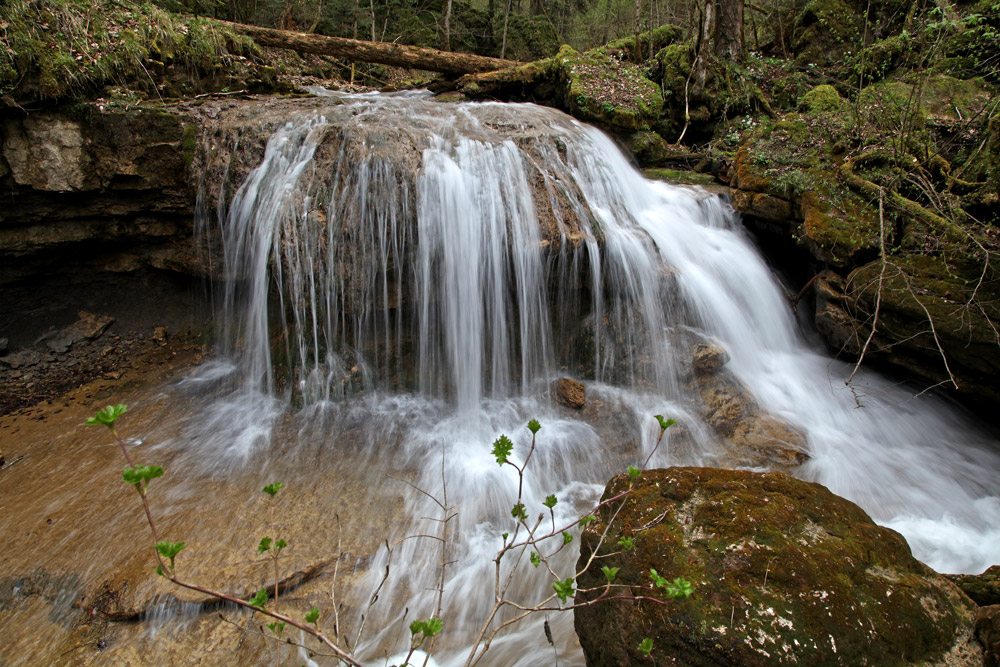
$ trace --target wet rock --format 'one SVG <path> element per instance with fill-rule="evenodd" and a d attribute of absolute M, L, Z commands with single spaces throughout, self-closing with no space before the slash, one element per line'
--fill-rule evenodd
<path fill-rule="evenodd" d="M 700 410 L 706 422 L 724 442 L 727 449 L 719 463 L 728 467 L 741 467 L 786 469 L 802 464 L 809 458 L 807 441 L 804 434 L 777 416 L 762 411 L 745 387 L 734 378 L 718 369 L 713 372 L 707 370 L 729 359 L 721 348 L 702 343 L 696 346 L 693 354 L 697 388 L 701 401 Z M 702 371 L 698 371 L 700 358 L 702 362 Z"/>
<path fill-rule="evenodd" d="M 728 352 L 720 346 L 713 343 L 699 343 L 694 348 L 692 356 L 693 366 L 696 374 L 701 375 L 707 375 L 717 373 L 730 359 Z"/>
<path fill-rule="evenodd" d="M 844 293 L 844 280 L 833 271 L 823 271 L 819 275 L 813 285 L 816 302 L 815 325 L 831 347 L 840 352 L 853 356 L 859 354 L 863 344 L 859 332 L 859 324 L 845 309 L 846 297 Z"/>
<path fill-rule="evenodd" d="M 37 342 L 44 343 L 49 350 L 56 353 L 65 353 L 74 345 L 87 341 L 97 340 L 114 322 L 114 318 L 104 315 L 98 315 L 81 310 L 78 314 L 79 318 L 76 322 L 52 334 L 44 336 Z"/>
<path fill-rule="evenodd" d="M 961 574 L 955 575 L 946 575 L 980 606 L 989 606 L 1000 605 L 1000 565 L 994 565 L 978 575 Z"/>
<path fill-rule="evenodd" d="M 8 355 L 9 351 L 9 342 L 7 338 L 0 338 L 0 356 Z"/>
<path fill-rule="evenodd" d="M 734 189 L 731 192 L 731 201 L 733 208 L 741 213 L 772 221 L 786 221 L 793 217 L 792 203 L 785 199 L 764 193 L 750 192 Z"/>
<path fill-rule="evenodd" d="M 585 405 L 586 399 L 586 391 L 583 384 L 569 378 L 562 378 L 553 383 L 552 388 L 553 395 L 556 400 L 567 407 L 575 409 L 580 409 Z"/>
<path fill-rule="evenodd" d="M 876 525 L 860 508 L 817 484 L 799 481 L 781 473 L 764 473 L 704 468 L 675 468 L 643 472 L 620 509 L 617 502 L 602 509 L 582 533 L 580 567 L 585 567 L 594 550 L 599 554 L 578 580 L 578 588 L 602 590 L 606 578 L 600 567 L 619 568 L 615 583 L 632 587 L 633 594 L 660 596 L 651 587 L 651 568 L 667 579 L 683 577 L 693 584 L 693 596 L 659 605 L 627 600 L 613 600 L 577 609 L 574 623 L 589 665 L 627 665 L 648 662 L 636 648 L 644 638 L 652 638 L 655 664 L 722 665 L 861 665 L 945 664 L 970 666 L 983 664 L 982 648 L 973 636 L 976 607 L 956 586 L 914 559 L 904 539 L 896 532 Z M 621 474 L 608 483 L 605 499 L 626 491 L 632 481 Z M 621 537 L 632 537 L 634 548 L 627 552 L 616 546 Z"/>
<path fill-rule="evenodd" d="M 984 647 L 984 667 L 1000 667 L 1000 605 L 992 605 L 980 608 L 977 617 L 975 628 L 976 637 Z"/>
<path fill-rule="evenodd" d="M 164 326 L 159 326 L 154 328 L 151 338 L 152 341 L 162 347 L 167 345 L 167 328 Z"/>
<path fill-rule="evenodd" d="M 742 420 L 737 425 L 729 440 L 732 447 L 730 464 L 754 467 L 793 467 L 806 462 L 809 458 L 805 436 L 799 431 L 773 416 L 766 415 Z"/>
<path fill-rule="evenodd" d="M 0 365 L 6 366 L 12 369 L 19 369 L 37 364 L 41 360 L 41 356 L 37 351 L 31 350 L 24 350 L 0 358 Z"/>
<path fill-rule="evenodd" d="M 720 435 L 724 437 L 732 435 L 741 419 L 749 414 L 751 407 L 751 399 L 734 384 L 721 383 L 702 390 L 701 396 L 704 407 L 704 413 L 707 423 Z"/>

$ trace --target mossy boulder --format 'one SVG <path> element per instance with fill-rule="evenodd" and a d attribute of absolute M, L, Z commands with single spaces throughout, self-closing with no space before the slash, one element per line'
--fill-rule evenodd
<path fill-rule="evenodd" d="M 686 31 L 681 26 L 666 24 L 655 28 L 652 32 L 652 49 L 650 45 L 650 35 L 649 31 L 640 33 L 637 37 L 627 37 L 610 42 L 603 48 L 608 52 L 636 62 L 645 61 L 649 56 L 651 51 L 655 53 L 668 46 L 682 39 Z"/>
<path fill-rule="evenodd" d="M 838 174 L 836 136 L 842 120 L 828 110 L 815 113 L 793 113 L 763 125 L 749 135 L 737 152 L 731 169 L 734 206 L 743 213 L 779 223 L 812 258 L 830 266 L 848 268 L 865 262 L 878 254 L 880 245 L 877 208 L 846 186 Z M 804 106 L 831 106 L 840 98 L 831 86 L 819 86 L 802 98 Z M 886 232 L 887 240 L 891 240 L 891 229 Z"/>
<path fill-rule="evenodd" d="M 799 108 L 810 113 L 833 112 L 840 110 L 844 103 L 844 100 L 833 86 L 828 84 L 823 84 L 812 88 L 801 97 L 799 101 Z"/>
<path fill-rule="evenodd" d="M 947 575 L 957 585 L 972 599 L 981 606 L 987 606 L 1000 605 L 1000 565 L 995 565 L 978 575 L 961 574 L 957 575 Z"/>
<path fill-rule="evenodd" d="M 914 664 L 983 665 L 982 647 L 973 637 L 976 607 L 954 584 L 915 560 L 901 535 L 875 524 L 860 508 L 817 484 L 799 481 L 783 474 L 700 468 L 672 468 L 645 472 L 635 481 L 621 474 L 610 481 L 603 498 L 615 497 L 635 485 L 625 499 L 605 505 L 582 535 L 579 588 L 594 591 L 579 594 L 578 603 L 602 593 L 606 579 L 600 567 L 618 568 L 613 594 L 623 597 L 576 609 L 575 625 L 589 665 L 627 665 L 648 663 L 637 648 L 644 638 L 652 639 L 654 664 L 721 665 L 907 665 Z M 684 577 L 695 587 L 692 597 L 658 604 L 638 596 L 664 598 L 651 584 L 650 569 L 669 579 Z M 617 545 L 620 538 L 631 538 L 634 548 L 626 551 Z"/>
<path fill-rule="evenodd" d="M 564 106 L 573 115 L 583 120 L 629 130 L 649 130 L 657 120 L 663 107 L 663 101 L 659 85 L 647 78 L 642 67 L 623 61 L 613 53 L 603 48 L 593 50 L 580 54 L 565 45 L 556 57 L 558 66 L 558 79 L 562 84 Z"/>
<path fill-rule="evenodd" d="M 805 65 L 824 65 L 841 59 L 850 48 L 859 41 L 863 27 L 863 18 L 846 0 L 812 0 L 805 7 L 796 20 L 792 36 L 792 47 L 797 55 L 797 61 Z"/>

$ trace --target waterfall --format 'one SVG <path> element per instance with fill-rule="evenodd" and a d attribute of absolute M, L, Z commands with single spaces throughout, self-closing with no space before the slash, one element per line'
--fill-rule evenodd
<path fill-rule="evenodd" d="M 222 300 L 227 359 L 206 369 L 202 379 L 217 396 L 187 432 L 196 450 L 219 466 L 239 465 L 266 447 L 277 416 L 294 410 L 303 420 L 302 437 L 323 441 L 333 457 L 350 422 L 352 446 L 365 450 L 374 465 L 411 472 L 411 484 L 433 494 L 444 490 L 458 511 L 450 539 L 444 611 L 449 631 L 434 651 L 440 664 L 460 664 L 492 603 L 493 559 L 508 526 L 519 479 L 490 458 L 490 444 L 502 432 L 514 439 L 516 457 L 527 451 L 529 418 L 541 420 L 540 443 L 524 485 L 530 515 L 550 492 L 560 497 L 557 519 L 577 516 L 594 502 L 609 476 L 643 460 L 655 443 L 655 413 L 679 420 L 651 461 L 653 465 L 732 465 L 731 443 L 707 417 L 691 371 L 692 348 L 706 342 L 725 351 L 724 381 L 749 396 L 753 409 L 800 435 L 809 460 L 789 471 L 861 504 L 877 521 L 904 533 L 917 557 L 940 571 L 979 571 L 1000 560 L 1000 455 L 995 439 L 948 406 L 866 371 L 845 387 L 851 367 L 826 357 L 803 335 L 776 280 L 725 202 L 703 192 L 644 180 L 607 136 L 554 110 L 529 105 L 444 103 L 412 95 L 338 95 L 290 120 L 269 139 L 264 156 L 218 215 L 228 288 Z M 410 620 L 433 613 L 439 551 L 408 541 L 392 557 L 408 569 L 390 578 L 382 596 L 395 602 L 371 613 L 372 637 L 359 649 L 365 658 L 399 650 L 404 608 Z M 537 664 L 553 657 L 535 622 L 501 637 L 490 650 L 491 664 Z M 548 386 L 560 376 L 573 376 L 587 386 L 588 407 L 577 414 L 554 403 Z M 410 494 L 399 535 L 436 531 L 420 521 L 441 511 L 421 493 Z M 543 572 L 525 566 L 513 593 L 529 605 L 550 589 Z M 573 645 L 571 619 L 564 614 L 549 619 L 562 646 Z M 568 551 L 555 565 L 571 570 L 575 556 Z M 371 566 L 373 586 L 383 568 L 380 560 Z M 566 665 L 582 659 L 567 648 Z"/>

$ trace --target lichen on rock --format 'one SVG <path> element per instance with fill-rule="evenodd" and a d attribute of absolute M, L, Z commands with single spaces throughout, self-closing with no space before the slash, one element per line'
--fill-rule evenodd
<path fill-rule="evenodd" d="M 674 468 L 648 471 L 635 481 L 623 474 L 612 479 L 605 492 L 605 500 L 634 487 L 622 501 L 606 505 L 583 531 L 580 564 L 583 568 L 595 549 L 599 555 L 579 579 L 578 588 L 594 590 L 581 598 L 596 597 L 603 589 L 605 578 L 599 567 L 620 567 L 615 582 L 630 588 L 626 597 L 576 609 L 575 626 L 590 665 L 640 664 L 639 641 L 650 637 L 656 664 L 721 665 L 800 665 L 917 664 L 982 665 L 982 649 L 973 636 L 976 607 L 955 585 L 915 560 L 902 536 L 875 524 L 860 508 L 817 484 L 799 481 L 783 474 L 700 468 Z M 650 584 L 650 568 L 667 578 L 684 577 L 696 590 L 689 599 L 668 600 L 663 604 L 626 598 L 630 595 L 660 597 Z M 627 552 L 616 545 L 621 537 L 631 538 L 634 548 Z"/>

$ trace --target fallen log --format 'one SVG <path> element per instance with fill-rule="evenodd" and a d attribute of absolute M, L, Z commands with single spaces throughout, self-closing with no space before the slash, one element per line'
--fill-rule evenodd
<path fill-rule="evenodd" d="M 459 75 L 498 70 L 520 65 L 520 62 L 471 54 L 448 52 L 422 47 L 385 42 L 377 42 L 296 32 L 222 21 L 217 21 L 235 32 L 253 39 L 259 46 L 287 49 L 303 53 L 331 56 L 352 61 L 373 63 Z"/>

